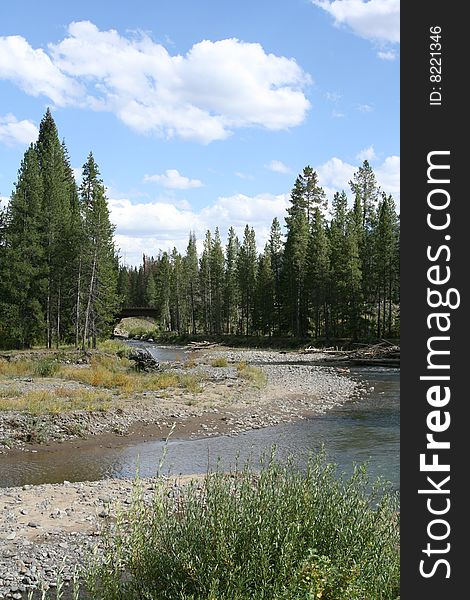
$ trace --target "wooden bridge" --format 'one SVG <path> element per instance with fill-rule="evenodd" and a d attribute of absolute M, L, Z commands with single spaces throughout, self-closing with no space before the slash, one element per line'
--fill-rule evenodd
<path fill-rule="evenodd" d="M 116 315 L 116 322 L 123 318 L 130 317 L 148 317 L 159 318 L 159 312 L 157 309 L 149 307 L 123 307 Z"/>

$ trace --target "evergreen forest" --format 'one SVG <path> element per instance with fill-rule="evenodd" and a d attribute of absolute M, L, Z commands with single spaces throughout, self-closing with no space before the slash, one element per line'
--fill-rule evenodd
<path fill-rule="evenodd" d="M 61 142 L 51 113 L 48 109 L 40 124 L 38 140 L 26 150 L 8 206 L 0 214 L 0 346 L 6 348 L 27 348 L 37 344 L 52 348 L 67 343 L 83 349 L 95 347 L 98 339 L 109 335 L 122 307 L 154 307 L 160 333 L 295 337 L 326 341 L 335 339 L 368 340 L 400 337 L 399 271 L 400 224 L 393 198 L 381 191 L 369 162 L 364 160 L 349 183 L 353 200 L 350 208 L 345 190 L 328 200 L 315 172 L 309 165 L 298 175 L 292 189 L 284 224 L 274 218 L 268 240 L 260 254 L 255 231 L 248 223 L 240 237 L 232 226 L 224 242 L 218 228 L 205 234 L 202 253 L 198 255 L 196 235 L 190 231 L 186 251 L 161 251 L 154 256 L 145 256 L 139 268 L 122 265 L 115 245 L 104 184 L 92 152 L 84 162 L 80 185 L 76 183 L 65 143 Z"/>

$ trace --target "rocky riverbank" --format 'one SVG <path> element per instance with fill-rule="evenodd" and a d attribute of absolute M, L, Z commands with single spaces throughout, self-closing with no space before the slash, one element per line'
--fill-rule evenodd
<path fill-rule="evenodd" d="M 13 409 L 0 412 L 0 452 L 17 451 L 38 451 L 46 444 L 100 437 L 161 437 L 174 427 L 174 436 L 189 437 L 226 434 L 231 435 L 325 412 L 331 407 L 361 395 L 364 391 L 362 384 L 349 378 L 345 368 L 317 366 L 307 354 L 268 351 L 215 349 L 186 355 L 184 360 L 165 364 L 166 372 L 185 380 L 196 382 L 194 386 L 142 390 L 124 394 L 79 382 L 52 377 L 17 377 L 0 381 L 0 393 L 6 393 L 13 387 L 17 398 L 39 392 L 48 396 L 84 393 L 106 394 L 105 404 L 96 409 L 57 411 L 34 413 L 22 410 Z M 88 369 L 89 365 L 80 365 L 80 369 Z"/>
<path fill-rule="evenodd" d="M 17 411 L 5 411 L 0 416 L 0 435 L 13 439 L 12 449 L 3 448 L 14 458 L 14 452 L 54 452 L 57 442 L 95 445 L 128 443 L 135 439 L 167 436 L 172 427 L 174 437 L 191 438 L 224 434 L 233 436 L 242 432 L 324 413 L 333 406 L 358 398 L 367 391 L 364 384 L 349 377 L 347 369 L 321 366 L 312 362 L 311 355 L 259 350 L 231 350 L 216 348 L 186 356 L 183 360 L 166 364 L 165 368 L 175 375 L 195 376 L 201 387 L 197 390 L 170 388 L 160 391 L 143 391 L 124 397 L 116 395 L 114 404 L 105 411 L 80 411 L 57 414 L 32 415 Z M 65 583 L 72 581 L 77 566 L 81 565 L 94 546 L 99 553 L 102 542 L 100 533 L 104 525 L 112 522 L 119 507 L 130 507 L 134 483 L 128 479 L 111 479 L 94 482 L 50 484 L 0 489 L 0 598 L 26 599 L 28 590 L 38 586 L 54 588 L 59 571 Z M 20 390 L 42 390 L 52 394 L 56 388 L 66 385 L 77 390 L 85 384 L 72 381 L 65 382 L 54 377 L 38 378 L 25 377 L 15 379 L 14 385 Z M 32 418 L 36 426 L 52 434 L 43 445 L 24 440 L 24 432 L 30 425 Z M 150 501 L 155 489 L 159 485 L 155 479 L 143 479 L 142 486 L 145 501 Z M 177 495 L 180 488 L 189 478 L 167 482 L 169 493 Z M 4 378 L 0 385 L 8 385 Z"/>
<path fill-rule="evenodd" d="M 100 533 L 115 517 L 119 510 L 125 511 L 131 506 L 133 494 L 137 489 L 141 489 L 144 502 L 150 502 L 158 486 L 165 485 L 165 493 L 176 496 L 182 486 L 187 484 L 191 478 L 197 482 L 202 478 L 189 477 L 172 480 L 143 479 L 138 482 L 127 479 L 115 479 L 93 482 L 51 484 L 0 489 L 0 599 L 25 599 L 32 588 L 51 589 L 57 587 L 58 575 L 67 586 L 71 583 L 94 551 L 99 553 L 103 543 Z"/>

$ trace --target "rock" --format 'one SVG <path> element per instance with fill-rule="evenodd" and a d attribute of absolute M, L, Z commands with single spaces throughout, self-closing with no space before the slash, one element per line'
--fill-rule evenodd
<path fill-rule="evenodd" d="M 135 363 L 137 370 L 146 372 L 159 370 L 160 366 L 159 362 L 154 358 L 148 350 L 140 348 L 136 348 L 138 349 L 133 349 L 128 358 Z"/>

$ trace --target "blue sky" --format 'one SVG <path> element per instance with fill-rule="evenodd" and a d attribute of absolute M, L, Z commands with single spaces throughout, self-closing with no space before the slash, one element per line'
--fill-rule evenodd
<path fill-rule="evenodd" d="M 205 230 L 220 225 L 223 236 L 231 223 L 241 232 L 246 221 L 255 227 L 261 248 L 274 215 L 282 219 L 296 175 L 308 164 L 316 169 L 330 199 L 335 190 L 343 189 L 364 158 L 370 160 L 382 189 L 399 199 L 399 0 L 270 0 L 223 2 L 219 0 L 136 0 L 131 2 L 62 2 L 48 1 L 46 12 L 39 2 L 26 1 L 0 8 L 0 195 L 5 203 L 11 193 L 23 152 L 37 134 L 37 127 L 47 106 L 51 107 L 61 136 L 65 139 L 77 177 L 89 151 L 93 151 L 107 187 L 117 243 L 127 264 L 138 264 L 143 252 L 154 255 L 175 245 L 183 251 L 191 228 L 201 241 Z"/>

